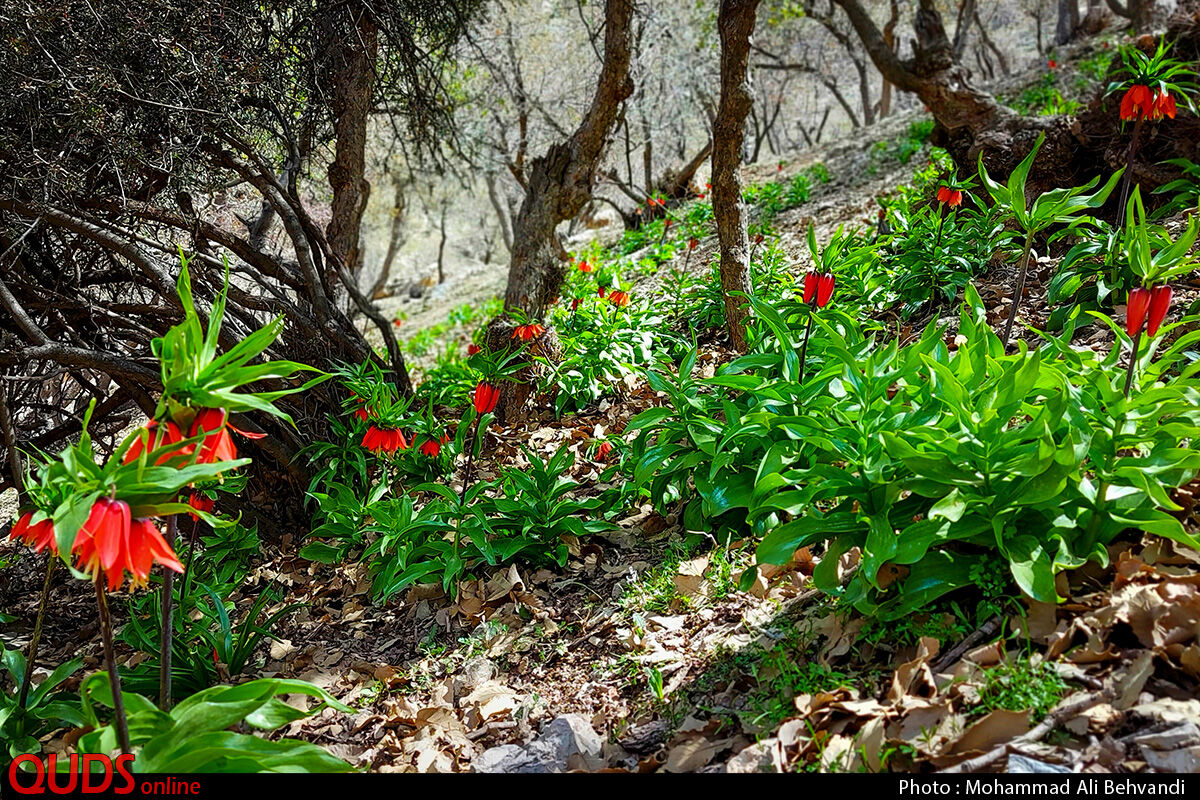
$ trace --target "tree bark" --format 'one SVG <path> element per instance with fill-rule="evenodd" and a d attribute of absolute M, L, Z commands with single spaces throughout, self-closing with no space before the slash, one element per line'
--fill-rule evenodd
<path fill-rule="evenodd" d="M 513 224 L 513 243 L 505 300 L 506 309 L 518 309 L 534 317 L 542 316 L 550 301 L 556 298 L 565 276 L 565 255 L 556 233 L 557 225 L 576 216 L 590 198 L 596 172 L 622 103 L 631 95 L 633 88 L 630 71 L 632 0 L 606 0 L 604 60 L 591 106 L 569 139 L 555 143 L 531 164 L 525 198 Z"/>
<path fill-rule="evenodd" d="M 749 274 L 749 246 L 746 222 L 741 201 L 742 186 L 739 171 L 743 149 L 745 120 L 753 102 L 747 69 L 751 35 L 754 29 L 759 0 L 720 0 L 717 22 L 721 48 L 720 62 L 721 90 L 714 130 L 712 181 L 713 207 L 719 241 L 721 286 L 724 297 L 726 321 L 731 343 L 735 350 L 743 353 L 747 348 L 745 324 L 748 315 L 745 297 L 735 296 L 734 292 L 749 295 L 752 289 Z"/>
<path fill-rule="evenodd" d="M 336 144 L 334 159 L 328 170 L 328 181 L 332 190 L 331 219 L 326 230 L 329 244 L 353 275 L 357 275 L 364 259 L 360 246 L 360 228 L 371 186 L 365 176 L 365 154 L 368 118 L 372 105 L 378 53 L 378 29 L 372 13 L 365 4 L 350 4 L 338 12 L 352 15 L 351 28 L 357 36 L 335 38 L 330 51 L 331 62 L 326 69 L 326 89 L 333 118 Z"/>
<path fill-rule="evenodd" d="M 389 228 L 389 237 L 388 246 L 383 259 L 379 273 L 373 285 L 369 296 L 373 300 L 381 298 L 390 278 L 393 266 L 400 249 L 405 243 L 404 225 L 406 218 L 408 181 L 396 176 L 394 180 L 394 199 Z"/>
<path fill-rule="evenodd" d="M 1074 40 L 1081 26 L 1081 21 L 1078 0 L 1058 0 L 1058 7 L 1055 44 L 1062 47 Z"/>
<path fill-rule="evenodd" d="M 1150 29 L 1153 23 L 1155 4 L 1155 0 L 1128 0 L 1124 3 L 1119 0 L 1107 0 L 1108 7 L 1117 15 L 1130 20 L 1134 33 L 1143 33 Z"/>
<path fill-rule="evenodd" d="M 960 166 L 973 171 L 980 154 L 994 174 L 1006 175 L 1031 148 L 1039 133 L 1046 132 L 1047 141 L 1035 171 L 1035 184 L 1039 176 L 1053 182 L 1064 179 L 1063 165 L 1073 163 L 1079 146 L 1064 120 L 1052 117 L 1043 118 L 1021 117 L 972 84 L 968 72 L 954 57 L 953 46 L 946 34 L 935 0 L 920 0 L 913 24 L 916 35 L 913 58 L 903 61 L 889 47 L 860 0 L 832 0 L 845 11 L 869 55 L 885 78 L 901 89 L 915 93 L 930 110 L 938 124 L 936 143 L 948 150 Z"/>

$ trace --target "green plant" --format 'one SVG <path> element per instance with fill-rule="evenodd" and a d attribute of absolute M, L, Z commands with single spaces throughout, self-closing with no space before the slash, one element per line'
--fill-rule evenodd
<path fill-rule="evenodd" d="M 1182 177 L 1162 185 L 1154 190 L 1155 195 L 1171 195 L 1169 201 L 1155 212 L 1155 218 L 1167 217 L 1179 212 L 1196 209 L 1200 204 L 1200 165 L 1186 159 L 1174 159 L 1163 162 L 1182 171 Z"/>
<path fill-rule="evenodd" d="M 130 743 L 137 751 L 132 770 L 145 773 L 272 772 L 347 772 L 354 768 L 314 744 L 292 739 L 271 740 L 229 729 L 239 725 L 268 732 L 331 707 L 346 714 L 353 711 L 324 690 L 303 680 L 261 679 L 234 686 L 213 686 L 184 699 L 168 713 L 160 710 L 144 696 L 128 692 L 122 694 L 129 714 Z M 118 747 L 116 731 L 99 717 L 104 708 L 113 708 L 113 696 L 102 672 L 87 677 L 81 687 L 85 723 L 94 729 L 79 739 L 79 752 L 107 754 Z M 287 695 L 303 695 L 318 701 L 310 708 L 304 711 L 279 699 Z"/>
<path fill-rule="evenodd" d="M 1078 101 L 1066 99 L 1057 86 L 1057 74 L 1048 71 L 1034 84 L 1023 89 L 1020 95 L 1007 101 L 1009 106 L 1023 115 L 1053 116 L 1074 114 L 1082 105 Z"/>
<path fill-rule="evenodd" d="M 1044 718 L 1067 693 L 1067 684 L 1052 664 L 1044 661 L 1036 661 L 1027 656 L 1007 660 L 985 670 L 983 683 L 979 688 L 979 703 L 971 709 L 974 716 L 1000 709 L 1015 711 L 1030 710 L 1032 721 L 1037 722 Z"/>
<path fill-rule="evenodd" d="M 12 684 L 12 692 L 0 691 L 0 741 L 4 741 L 5 751 L 9 759 L 25 753 L 41 753 L 40 737 L 63 727 L 77 727 L 84 724 L 83 714 L 78 699 L 71 693 L 61 690 L 62 685 L 81 668 L 83 659 L 77 658 L 59 665 L 40 683 L 32 689 L 22 705 L 20 694 L 28 666 L 23 655 L 19 651 L 7 649 L 0 642 L 0 665 Z"/>
<path fill-rule="evenodd" d="M 1046 135 L 1040 134 L 1033 148 L 1011 173 L 1005 185 L 992 180 L 980 156 L 978 169 L 982 184 L 996 205 L 1001 220 L 1011 219 L 1018 228 L 1001 234 L 1001 241 L 1022 241 L 1016 251 L 1020 259 L 1019 278 L 1014 290 L 1009 314 L 1001 340 L 1008 345 L 1024 290 L 1032 246 L 1037 235 L 1052 226 L 1066 226 L 1067 231 L 1085 224 L 1090 219 L 1084 212 L 1101 207 L 1120 180 L 1124 170 L 1114 173 L 1100 189 L 1091 192 L 1099 183 L 1099 177 L 1094 178 L 1083 186 L 1050 190 L 1041 194 L 1030 204 L 1026 197 L 1028 176 Z"/>
<path fill-rule="evenodd" d="M 1200 456 L 1178 444 L 1200 434 L 1198 367 L 1190 363 L 1167 383 L 1159 379 L 1176 368 L 1200 332 L 1182 337 L 1155 362 L 1145 356 L 1142 387 L 1125 399 L 1117 357 L 1072 349 L 1073 319 L 1062 337 L 1047 337 L 1042 349 L 1009 354 L 987 324 L 976 292 L 969 286 L 954 350 L 946 345 L 946 330 L 931 324 L 919 339 L 901 348 L 895 340 L 880 346 L 852 316 L 827 312 L 818 318 L 813 342 L 823 366 L 801 382 L 796 343 L 807 317 L 751 297 L 751 307 L 765 329 L 752 351 L 704 381 L 690 377 L 694 359 L 686 357 L 676 377 L 664 371 L 649 374 L 651 386 L 669 401 L 632 419 L 628 428 L 639 431 L 621 468 L 660 508 L 682 502 L 684 527 L 728 539 L 759 535 L 758 562 L 785 563 L 799 547 L 825 548 L 813 577 L 815 586 L 880 619 L 898 619 L 951 592 L 976 585 L 999 557 L 1022 592 L 1045 602 L 1055 602 L 1054 575 L 1092 560 L 1107 562 L 1106 544 L 1129 526 L 1187 543 L 1196 541 L 1173 516 L 1169 490 L 1192 479 L 1200 465 Z M 844 586 L 837 566 L 842 556 L 856 549 L 862 555 Z"/>
<path fill-rule="evenodd" d="M 250 666 L 250 659 L 266 638 L 277 639 L 271 630 L 280 620 L 304 606 L 299 603 L 285 605 L 269 614 L 266 607 L 281 600 L 279 592 L 270 587 L 261 590 L 240 622 L 234 622 L 229 615 L 234 605 L 229 599 L 230 588 L 220 593 L 204 583 L 188 579 L 179 588 L 173 606 L 175 633 L 172 639 L 172 689 L 174 698 L 182 698 L 213 685 L 221 680 L 239 676 Z M 157 652 L 161 638 L 162 609 L 156 593 L 130 600 L 131 611 L 129 621 L 121 631 L 121 638 L 132 647 L 146 653 L 148 657 L 129 670 L 122 671 L 121 677 L 131 691 L 152 691 L 156 685 L 161 662 Z"/>
<path fill-rule="evenodd" d="M 974 276 L 982 272 L 989 262 L 1002 229 L 991 210 L 942 211 L 931 207 L 928 202 L 910 203 L 905 194 L 890 205 L 888 219 L 890 232 L 880 240 L 882 263 L 891 273 L 890 289 L 902 305 L 901 314 L 906 317 L 952 302 Z"/>

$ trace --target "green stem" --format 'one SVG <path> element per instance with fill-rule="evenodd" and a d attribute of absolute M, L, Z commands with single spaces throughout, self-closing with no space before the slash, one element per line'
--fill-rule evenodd
<path fill-rule="evenodd" d="M 173 596 L 174 574 L 171 569 L 165 569 L 161 589 L 161 628 L 159 688 L 160 708 L 165 711 L 170 709 L 172 698 L 171 674 L 173 637 Z M 177 515 L 171 515 L 166 520 L 165 542 L 174 551 L 178 528 Z"/>
<path fill-rule="evenodd" d="M 1031 254 L 1033 232 L 1029 230 L 1026 234 L 1018 284 L 1013 299 L 1012 305 L 1002 338 L 1002 343 L 1006 349 L 1011 336 L 1026 281 L 1028 266 Z"/>
<path fill-rule="evenodd" d="M 100 627 L 106 667 L 108 674 L 113 703 L 114 717 L 113 721 L 122 753 L 128 754 L 132 752 L 125 709 L 121 689 L 121 680 L 116 666 L 111 617 L 105 595 L 103 571 L 98 570 L 94 582 L 96 594 Z"/>
<path fill-rule="evenodd" d="M 1123 228 L 1125 221 L 1125 211 L 1131 190 L 1133 166 L 1136 153 L 1144 120 L 1140 118 L 1136 121 L 1127 155 L 1127 162 L 1125 171 L 1123 175 L 1118 212 L 1118 229 Z"/>
<path fill-rule="evenodd" d="M 1142 331 L 1139 330 L 1132 342 L 1132 347 L 1124 388 L 1124 397 L 1129 398 L 1138 360 L 1138 354 L 1140 347 L 1140 343 L 1142 336 Z M 1114 437 L 1116 432 L 1114 430 Z"/>
<path fill-rule="evenodd" d="M 35 661 L 37 656 L 49 598 L 52 578 L 56 565 L 56 556 L 52 553 L 48 553 L 48 560 L 41 598 L 33 632 L 26 656 L 25 672 L 23 676 L 19 694 L 18 707 L 25 708 L 30 688 Z"/>
<path fill-rule="evenodd" d="M 815 313 L 810 309 L 805 332 L 805 336 L 800 355 L 800 368 L 798 384 L 803 385 L 805 370 L 806 372 L 806 354 L 809 341 L 811 337 L 811 330 Z"/>

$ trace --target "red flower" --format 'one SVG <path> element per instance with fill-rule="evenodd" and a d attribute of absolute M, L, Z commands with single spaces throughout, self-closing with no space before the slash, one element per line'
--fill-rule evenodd
<path fill-rule="evenodd" d="M 214 509 L 216 502 L 212 499 L 200 494 L 193 493 L 188 496 L 188 505 L 200 511 L 211 513 Z M 198 521 L 198 515 L 189 512 L 189 516 L 194 520 Z"/>
<path fill-rule="evenodd" d="M 397 318 L 393 320 L 393 325 L 396 327 L 401 327 L 403 323 L 402 319 Z"/>
<path fill-rule="evenodd" d="M 77 568 L 93 577 L 101 570 L 106 574 L 110 592 L 121 586 L 125 571 L 130 573 L 131 584 L 145 586 L 150 570 L 155 562 L 182 574 L 184 568 L 150 519 L 131 519 L 129 505 L 122 501 L 103 497 L 96 501 L 87 520 L 76 537 L 73 552 L 78 558 Z"/>
<path fill-rule="evenodd" d="M 169 421 L 160 429 L 159 422 L 150 419 L 145 426 L 146 433 L 138 437 L 126 452 L 122 462 L 128 464 L 140 458 L 144 452 L 152 451 L 175 444 L 185 438 L 176 424 Z M 157 458 L 156 465 L 161 465 L 181 455 L 188 455 L 194 450 L 189 446 L 175 450 L 169 450 Z"/>
<path fill-rule="evenodd" d="M 610 292 L 609 301 L 619 308 L 627 306 L 630 301 L 630 296 L 628 292 L 617 290 Z"/>
<path fill-rule="evenodd" d="M 818 274 L 814 271 L 810 271 L 805 275 L 802 299 L 805 304 L 811 303 L 816 294 L 819 281 Z"/>
<path fill-rule="evenodd" d="M 606 287 L 602 285 L 598 285 L 597 289 L 597 293 L 599 297 L 604 298 L 606 295 Z"/>
<path fill-rule="evenodd" d="M 1177 110 L 1175 100 L 1169 92 L 1163 91 L 1155 94 L 1153 102 L 1154 109 L 1153 118 L 1160 119 L 1165 116 L 1172 119 L 1176 117 Z"/>
<path fill-rule="evenodd" d="M 691 251 L 695 250 L 698 246 L 699 242 L 698 238 L 694 237 L 690 237 L 688 241 L 687 246 L 688 250 Z"/>
<path fill-rule="evenodd" d="M 405 450 L 409 446 L 401 430 L 382 428 L 371 425 L 363 436 L 362 443 L 364 448 L 377 455 L 383 454 L 392 455 L 399 450 Z"/>
<path fill-rule="evenodd" d="M 13 526 L 9 536 L 10 540 L 20 540 L 40 553 L 49 546 L 51 553 L 57 553 L 57 547 L 53 522 L 49 517 L 31 525 L 33 513 L 27 512 L 19 518 Z"/>
<path fill-rule="evenodd" d="M 937 197 L 939 202 L 953 208 L 959 206 L 963 198 L 963 193 L 959 190 L 955 190 L 948 187 L 944 186 L 938 189 Z"/>
<path fill-rule="evenodd" d="M 835 280 L 834 276 L 831 272 L 827 272 L 819 276 L 816 296 L 816 300 L 818 308 L 824 308 L 830 300 L 835 286 Z"/>
<path fill-rule="evenodd" d="M 500 394 L 499 388 L 486 381 L 480 381 L 474 392 L 474 404 L 477 414 L 481 415 L 491 413 L 496 407 Z"/>
<path fill-rule="evenodd" d="M 1142 330 L 1152 293 L 1148 289 L 1139 287 L 1131 290 L 1127 305 L 1127 319 L 1126 326 L 1127 334 L 1132 338 Z"/>
<path fill-rule="evenodd" d="M 1057 69 L 1058 65 L 1054 59 L 1050 59 L 1048 62 L 1048 68 L 1052 70 Z"/>
<path fill-rule="evenodd" d="M 1171 286 L 1163 284 L 1150 290 L 1150 294 L 1147 331 L 1150 337 L 1155 336 L 1170 307 L 1173 295 Z"/>
<path fill-rule="evenodd" d="M 523 341 L 527 341 L 539 337 L 545 332 L 545 328 L 541 324 L 533 323 L 515 327 L 512 338 L 518 338 Z"/>
<path fill-rule="evenodd" d="M 582 298 L 574 298 L 571 305 L 571 310 L 574 312 L 582 302 Z"/>
<path fill-rule="evenodd" d="M 1120 109 L 1120 119 L 1127 121 L 1133 121 L 1146 118 L 1154 118 L 1156 111 L 1155 95 L 1147 85 L 1135 84 L 1130 87 L 1122 98 Z"/>
<path fill-rule="evenodd" d="M 602 461 L 606 461 L 613 448 L 612 444 L 608 442 L 602 442 L 597 451 L 597 460 Z"/>
<path fill-rule="evenodd" d="M 228 414 L 224 409 L 204 408 L 197 412 L 189 433 L 189 437 L 204 436 L 197 463 L 215 463 L 237 459 L 236 449 L 229 431 L 232 430 L 249 439 L 262 439 L 267 434 L 247 432 L 233 427 L 228 421 Z"/>
<path fill-rule="evenodd" d="M 763 243 L 765 236 L 761 233 L 757 233 L 753 242 L 757 245 Z"/>
<path fill-rule="evenodd" d="M 429 457 L 434 458 L 439 455 L 442 443 L 435 439 L 431 438 L 425 441 L 420 445 L 419 452 Z"/>
<path fill-rule="evenodd" d="M 467 352 L 468 356 L 472 356 L 480 352 L 482 348 L 478 345 L 473 343 L 468 344 Z"/>
<path fill-rule="evenodd" d="M 368 418 L 368 413 L 365 407 L 361 407 L 354 412 L 354 416 L 360 420 L 365 422 Z"/>
<path fill-rule="evenodd" d="M 673 220 L 670 218 L 666 218 L 664 225 L 665 230 L 669 230 L 673 223 Z"/>
<path fill-rule="evenodd" d="M 591 273 L 594 269 L 593 265 L 589 264 L 586 260 L 579 262 L 578 267 L 579 271 L 586 273 Z"/>
<path fill-rule="evenodd" d="M 705 187 L 707 191 L 711 191 L 713 185 L 709 182 L 705 182 Z"/>

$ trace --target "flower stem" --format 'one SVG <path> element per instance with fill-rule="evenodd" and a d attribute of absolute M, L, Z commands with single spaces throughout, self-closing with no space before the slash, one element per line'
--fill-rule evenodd
<path fill-rule="evenodd" d="M 116 729 L 119 744 L 124 754 L 131 754 L 132 750 L 121 689 L 121 680 L 116 666 L 113 642 L 112 622 L 105 594 L 103 571 L 98 570 L 94 582 L 96 593 L 98 612 L 106 667 L 108 674 L 113 703 L 114 717 L 113 722 Z"/>
<path fill-rule="evenodd" d="M 1127 156 L 1127 161 L 1125 171 L 1123 175 L 1118 212 L 1118 229 L 1123 228 L 1125 221 L 1125 209 L 1127 205 L 1131 189 L 1133 167 L 1144 119 L 1139 118 L 1135 123 Z"/>
<path fill-rule="evenodd" d="M 165 568 L 161 589 L 161 632 L 159 688 L 160 708 L 165 711 L 170 709 L 172 701 L 172 683 L 171 679 L 173 636 L 173 594 L 174 574 L 172 570 Z M 177 536 L 177 515 L 170 515 L 166 521 L 165 541 L 173 551 Z"/>
<path fill-rule="evenodd" d="M 947 213 L 944 207 L 940 209 L 939 218 L 939 224 L 938 226 L 935 244 L 935 251 L 940 245 L 943 231 L 944 223 Z"/>
<path fill-rule="evenodd" d="M 1137 364 L 1142 333 L 1139 329 L 1132 342 L 1132 347 L 1124 388 L 1124 394 L 1127 399 L 1130 395 L 1132 384 Z"/>
<path fill-rule="evenodd" d="M 801 385 L 803 384 L 806 367 L 806 354 L 809 341 L 811 337 L 811 330 L 815 313 L 810 309 L 805 332 L 805 337 L 799 358 L 800 364 L 800 370 L 797 383 Z"/>
<path fill-rule="evenodd" d="M 30 689 L 35 660 L 37 656 L 49 598 L 52 576 L 56 566 L 56 559 L 53 553 L 49 553 L 42 594 L 32 636 L 27 650 L 25 670 L 19 694 L 18 707 L 24 709 L 26 705 L 28 694 Z"/>
<path fill-rule="evenodd" d="M 1026 235 L 1018 284 L 1013 299 L 1012 305 L 1002 338 L 1002 343 L 1006 349 L 1011 336 L 1026 281 L 1028 266 L 1031 255 L 1033 232 L 1029 231 Z"/>

